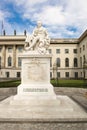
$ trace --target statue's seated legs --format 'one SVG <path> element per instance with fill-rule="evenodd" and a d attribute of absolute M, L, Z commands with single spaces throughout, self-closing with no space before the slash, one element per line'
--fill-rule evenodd
<path fill-rule="evenodd" d="M 29 35 L 26 40 L 26 43 L 24 47 L 26 51 L 27 49 L 27 51 L 30 50 L 38 50 L 39 52 L 46 53 L 49 46 L 50 41 L 49 40 L 49 39 L 38 36 Z"/>
<path fill-rule="evenodd" d="M 35 36 L 33 40 L 32 38 L 32 44 L 30 44 L 29 48 L 32 48 L 33 47 L 34 49 L 37 43 L 38 41 L 39 43 L 39 37 L 37 36 L 36 38 Z"/>
<path fill-rule="evenodd" d="M 38 47 L 40 43 L 40 37 L 38 36 L 34 37 L 30 37 L 29 42 L 29 46 L 27 47 L 26 45 L 27 49 L 27 50 L 31 50 L 33 48 L 34 49 Z M 42 42 L 42 41 L 41 40 L 41 42 Z"/>

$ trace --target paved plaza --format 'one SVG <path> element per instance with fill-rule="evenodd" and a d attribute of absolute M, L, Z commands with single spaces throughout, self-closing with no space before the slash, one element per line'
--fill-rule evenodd
<path fill-rule="evenodd" d="M 87 89 L 79 88 L 70 88 L 64 87 L 66 88 L 62 87 L 55 87 L 54 89 L 56 94 L 59 95 L 66 95 L 70 97 L 71 98 L 86 110 L 87 110 Z M 0 88 L 0 101 L 1 101 L 6 98 L 10 96 L 15 95 L 17 92 L 17 88 Z"/>

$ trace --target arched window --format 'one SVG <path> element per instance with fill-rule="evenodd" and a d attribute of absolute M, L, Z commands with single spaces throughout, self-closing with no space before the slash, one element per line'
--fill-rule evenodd
<path fill-rule="evenodd" d="M 60 58 L 57 58 L 56 61 L 56 66 L 59 67 L 60 67 Z"/>
<path fill-rule="evenodd" d="M 65 61 L 65 67 L 69 67 L 69 58 L 66 58 Z"/>
<path fill-rule="evenodd" d="M 78 62 L 77 58 L 74 58 L 74 67 L 78 67 Z"/>
<path fill-rule="evenodd" d="M 21 59 L 22 58 L 18 57 L 18 67 L 21 67 Z"/>
<path fill-rule="evenodd" d="M 82 67 L 82 57 L 80 57 L 80 67 Z"/>
<path fill-rule="evenodd" d="M 52 67 L 52 57 L 50 60 L 50 67 Z"/>
<path fill-rule="evenodd" d="M 0 70 L 1 68 L 1 55 L 0 57 Z"/>
<path fill-rule="evenodd" d="M 12 57 L 9 56 L 8 59 L 8 66 L 12 66 Z"/>

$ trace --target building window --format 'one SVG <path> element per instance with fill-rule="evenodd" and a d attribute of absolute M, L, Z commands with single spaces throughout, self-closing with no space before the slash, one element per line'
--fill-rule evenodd
<path fill-rule="evenodd" d="M 82 67 L 82 57 L 80 57 L 80 67 Z"/>
<path fill-rule="evenodd" d="M 10 73 L 8 72 L 6 72 L 6 77 L 9 78 L 10 77 Z"/>
<path fill-rule="evenodd" d="M 2 47 L 0 47 L 0 53 L 2 51 Z"/>
<path fill-rule="evenodd" d="M 74 67 L 78 67 L 78 62 L 77 58 L 74 58 Z"/>
<path fill-rule="evenodd" d="M 56 49 L 56 53 L 59 54 L 60 53 L 60 49 Z"/>
<path fill-rule="evenodd" d="M 77 77 L 78 79 L 78 72 L 76 72 L 74 74 L 76 79 Z"/>
<path fill-rule="evenodd" d="M 77 53 L 77 49 L 73 49 L 73 53 L 77 54 L 75 53 Z"/>
<path fill-rule="evenodd" d="M 50 67 L 52 67 L 52 57 L 50 60 Z"/>
<path fill-rule="evenodd" d="M 0 70 L 1 68 L 1 55 L 0 57 Z"/>
<path fill-rule="evenodd" d="M 9 55 L 8 60 L 8 66 L 12 66 L 12 59 Z"/>
<path fill-rule="evenodd" d="M 59 67 L 60 67 L 60 58 L 57 58 L 56 61 L 56 66 Z"/>
<path fill-rule="evenodd" d="M 65 52 L 66 54 L 69 53 L 69 49 L 65 49 Z"/>
<path fill-rule="evenodd" d="M 81 73 L 81 78 L 82 76 L 82 71 Z"/>
<path fill-rule="evenodd" d="M 65 77 L 68 78 L 69 78 L 69 72 L 65 72 Z"/>
<path fill-rule="evenodd" d="M 49 49 L 49 53 L 51 54 L 52 53 L 52 49 Z"/>
<path fill-rule="evenodd" d="M 21 59 L 22 58 L 18 57 L 18 67 L 21 67 Z"/>
<path fill-rule="evenodd" d="M 52 78 L 52 72 L 50 72 L 50 78 Z"/>
<path fill-rule="evenodd" d="M 8 52 L 11 53 L 12 51 L 12 47 L 8 47 Z"/>
<path fill-rule="evenodd" d="M 80 54 L 81 52 L 81 47 L 80 49 Z"/>
<path fill-rule="evenodd" d="M 60 72 L 57 72 L 57 77 L 60 78 Z"/>
<path fill-rule="evenodd" d="M 66 58 L 65 61 L 65 67 L 69 67 L 69 58 Z"/>
<path fill-rule="evenodd" d="M 17 78 L 20 78 L 21 77 L 21 73 L 19 72 L 17 72 Z"/>
<path fill-rule="evenodd" d="M 18 52 L 21 52 L 19 53 L 23 52 L 23 47 L 22 46 L 18 46 Z"/>
<path fill-rule="evenodd" d="M 85 59 L 86 59 L 84 54 L 83 57 L 83 63 L 85 63 Z"/>
<path fill-rule="evenodd" d="M 85 45 L 83 45 L 83 52 L 85 49 Z"/>

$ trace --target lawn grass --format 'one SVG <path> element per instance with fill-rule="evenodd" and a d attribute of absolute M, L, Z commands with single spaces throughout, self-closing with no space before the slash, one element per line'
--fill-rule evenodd
<path fill-rule="evenodd" d="M 19 80 L 14 80 L 10 81 L 6 81 L 0 82 L 0 88 L 15 87 L 16 87 L 22 82 Z"/>
<path fill-rule="evenodd" d="M 51 80 L 51 84 L 52 83 L 54 87 L 70 87 L 83 88 L 87 88 L 87 82 L 83 80 Z"/>
<path fill-rule="evenodd" d="M 70 87 L 83 88 L 87 88 L 87 81 L 81 80 L 65 80 L 61 79 L 63 80 L 51 80 L 52 85 L 55 87 Z M 6 81 L 0 82 L 0 88 L 14 87 L 17 87 L 20 83 L 21 85 L 21 81 L 19 80 L 14 80 L 10 81 Z"/>

